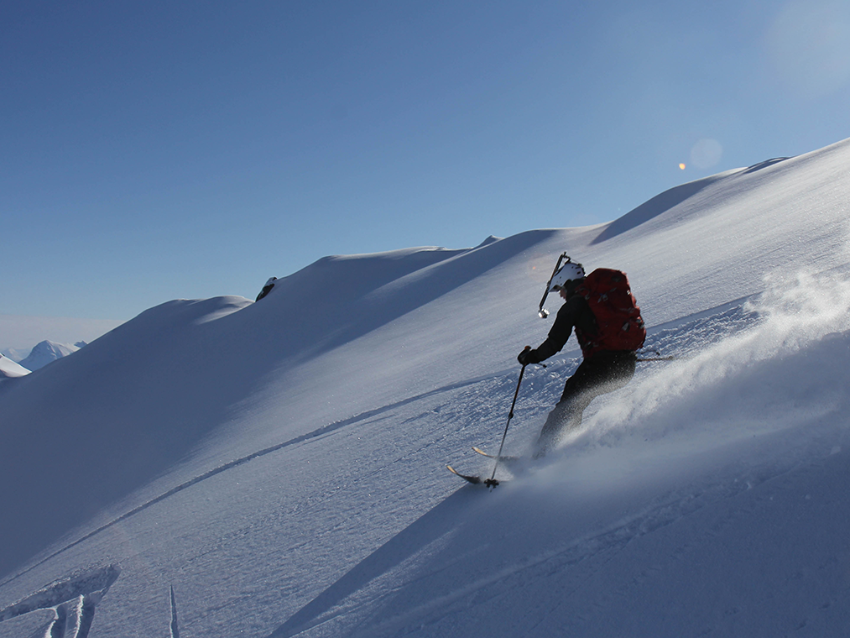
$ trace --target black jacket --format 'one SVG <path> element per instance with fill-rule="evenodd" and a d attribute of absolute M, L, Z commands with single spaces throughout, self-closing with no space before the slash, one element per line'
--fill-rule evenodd
<path fill-rule="evenodd" d="M 582 346 L 587 344 L 581 343 L 583 337 L 591 337 L 597 334 L 597 326 L 595 317 L 587 302 L 583 296 L 574 294 L 567 299 L 558 312 L 554 323 L 545 341 L 537 348 L 529 353 L 527 359 L 528 363 L 537 363 L 549 358 L 561 350 L 567 342 L 575 327 L 577 338 Z"/>

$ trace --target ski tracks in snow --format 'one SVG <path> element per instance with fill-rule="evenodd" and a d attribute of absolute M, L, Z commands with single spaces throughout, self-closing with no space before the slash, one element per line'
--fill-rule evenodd
<path fill-rule="evenodd" d="M 179 638 L 179 631 L 176 598 L 173 586 L 170 586 L 170 612 L 171 616 L 170 631 L 170 638 Z"/>
<path fill-rule="evenodd" d="M 82 571 L 49 585 L 18 602 L 0 611 L 0 623 L 35 611 L 53 609 L 54 617 L 40 631 L 42 636 L 53 638 L 87 638 L 94 619 L 96 606 L 103 598 L 120 575 L 120 568 L 116 565 L 110 565 L 106 567 Z"/>
<path fill-rule="evenodd" d="M 122 573 L 120 568 L 116 563 L 105 567 L 81 570 L 72 575 L 57 581 L 43 588 L 0 611 L 0 623 L 35 612 L 45 610 L 53 610 L 53 617 L 37 629 L 31 638 L 87 638 L 94 622 L 96 608 Z M 172 585 L 170 589 L 170 614 L 171 618 L 169 638 L 180 638 L 177 614 L 176 596 Z"/>

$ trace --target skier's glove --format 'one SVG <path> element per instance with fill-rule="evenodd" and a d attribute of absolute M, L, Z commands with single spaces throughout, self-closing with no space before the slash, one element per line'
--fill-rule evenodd
<path fill-rule="evenodd" d="M 525 349 L 518 355 L 517 359 L 520 364 L 524 366 L 531 364 L 539 363 L 540 359 L 536 351 L 537 350 Z"/>

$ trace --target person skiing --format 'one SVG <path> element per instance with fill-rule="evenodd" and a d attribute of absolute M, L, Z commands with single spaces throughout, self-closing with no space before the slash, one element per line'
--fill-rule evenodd
<path fill-rule="evenodd" d="M 631 293 L 625 273 L 616 270 L 599 269 L 586 276 L 582 264 L 573 262 L 567 256 L 567 262 L 555 272 L 550 281 L 547 292 L 557 292 L 564 300 L 546 340 L 535 349 L 525 349 L 516 357 L 522 366 L 542 362 L 560 351 L 565 346 L 574 328 L 584 358 L 572 376 L 567 379 L 562 396 L 547 418 L 534 447 L 533 458 L 540 458 L 553 448 L 563 434 L 580 426 L 583 412 L 596 397 L 624 387 L 634 376 L 637 360 L 636 350 L 643 346 L 646 333 L 639 309 Z"/>

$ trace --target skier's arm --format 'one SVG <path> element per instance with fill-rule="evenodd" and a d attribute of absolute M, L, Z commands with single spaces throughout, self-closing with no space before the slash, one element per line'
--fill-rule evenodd
<path fill-rule="evenodd" d="M 559 311 L 555 321 L 545 341 L 534 351 L 539 361 L 544 361 L 562 350 L 571 336 L 574 325 L 573 313 L 568 310 L 569 304 L 565 304 Z"/>
<path fill-rule="evenodd" d="M 547 359 L 561 350 L 566 344 L 572 332 L 574 326 L 582 308 L 581 303 L 583 299 L 576 297 L 572 297 L 560 309 L 546 340 L 535 349 L 521 353 L 518 359 L 522 364 L 538 363 Z"/>

